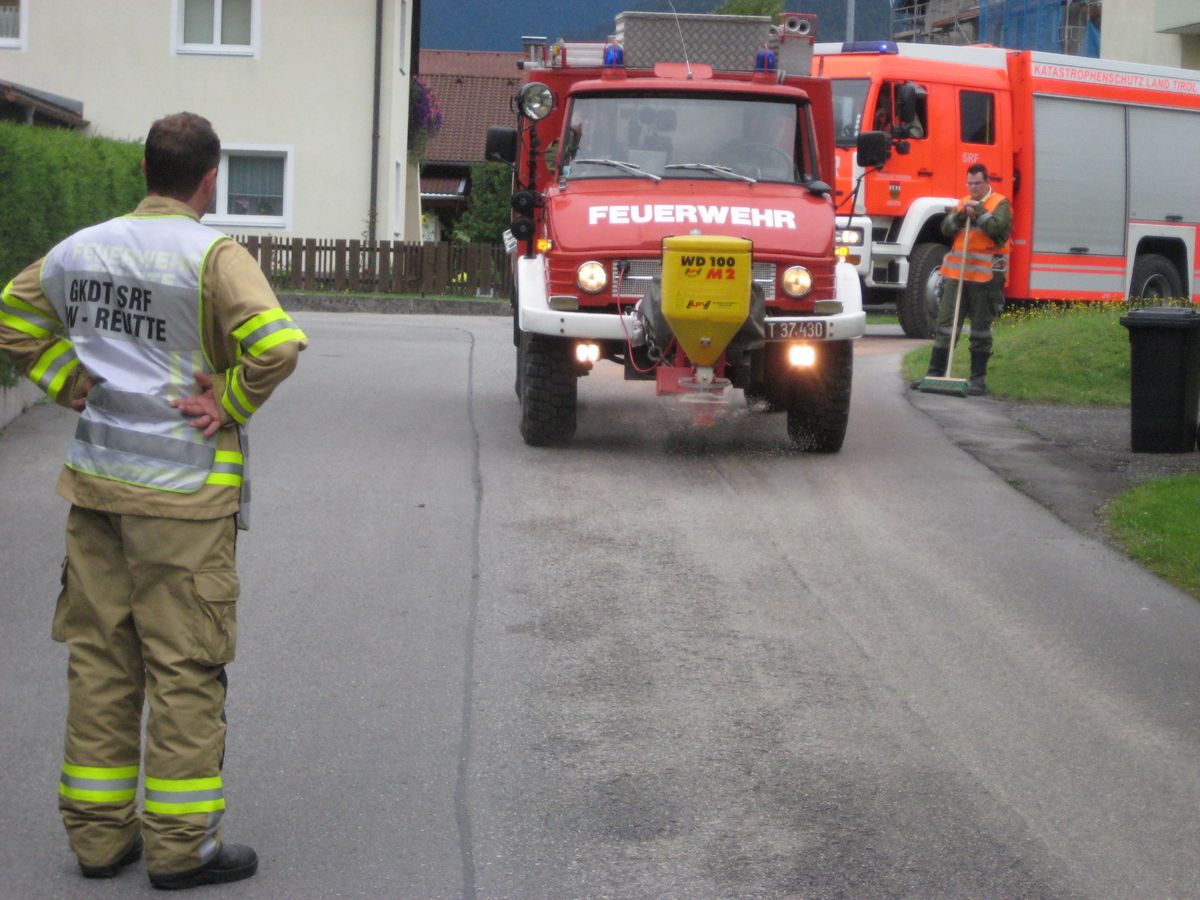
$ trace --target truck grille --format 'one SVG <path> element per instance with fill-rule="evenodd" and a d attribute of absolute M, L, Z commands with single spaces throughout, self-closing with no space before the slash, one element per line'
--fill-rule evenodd
<path fill-rule="evenodd" d="M 633 259 L 631 260 L 613 260 L 611 274 L 614 296 L 639 298 L 643 296 L 650 282 L 661 277 L 661 259 Z M 775 298 L 775 264 L 768 262 L 753 262 L 752 267 L 752 280 L 762 288 L 765 300 L 769 301 Z M 622 277 L 619 273 L 625 266 L 629 266 Z"/>

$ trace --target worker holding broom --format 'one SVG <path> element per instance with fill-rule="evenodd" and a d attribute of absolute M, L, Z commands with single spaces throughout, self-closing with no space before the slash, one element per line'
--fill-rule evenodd
<path fill-rule="evenodd" d="M 965 392 L 976 396 L 988 393 L 985 379 L 992 346 L 991 320 L 1003 310 L 1005 284 L 1011 247 L 1012 207 L 1007 199 L 991 189 L 986 165 L 977 162 L 967 169 L 968 195 L 947 212 L 940 229 L 947 238 L 953 237 L 953 244 L 941 267 L 942 283 L 934 342 L 927 377 L 945 376 L 937 380 L 949 380 L 950 357 L 954 341 L 966 317 L 971 320 L 970 339 L 971 369 Z"/>

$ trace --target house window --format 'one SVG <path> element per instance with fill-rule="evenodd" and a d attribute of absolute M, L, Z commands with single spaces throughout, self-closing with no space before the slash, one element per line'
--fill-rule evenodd
<path fill-rule="evenodd" d="M 24 47 L 27 29 L 28 0 L 0 0 L 0 49 L 20 49 Z"/>
<path fill-rule="evenodd" d="M 175 0 L 175 53 L 191 54 L 257 55 L 258 46 L 259 0 Z"/>
<path fill-rule="evenodd" d="M 206 223 L 239 227 L 252 226 L 287 228 L 289 224 L 291 204 L 290 151 L 281 147 L 234 147 L 223 148 L 214 200 L 205 218 Z"/>

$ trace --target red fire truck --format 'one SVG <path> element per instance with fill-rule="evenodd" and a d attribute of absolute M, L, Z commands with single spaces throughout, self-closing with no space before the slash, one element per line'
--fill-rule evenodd
<path fill-rule="evenodd" d="M 620 364 L 627 380 L 654 380 L 660 393 L 675 395 L 704 425 L 741 390 L 754 409 L 786 410 L 788 434 L 798 447 L 822 453 L 840 450 L 848 419 L 852 376 L 852 341 L 866 330 L 858 276 L 835 252 L 832 188 L 834 157 L 830 83 L 810 76 L 814 17 L 787 13 L 782 18 L 621 13 L 612 41 L 592 44 L 527 42 L 516 126 L 489 129 L 487 156 L 515 165 L 514 218 L 506 237 L 514 268 L 514 333 L 522 435 L 529 445 L 560 444 L 575 432 L 578 380 L 602 360 Z"/>
<path fill-rule="evenodd" d="M 1200 225 L 1200 180 L 1193 175 L 1193 156 L 1200 143 L 1200 76 L 1195 71 L 981 46 L 967 47 L 871 42 L 847 45 L 817 44 L 814 70 L 833 81 L 838 168 L 836 186 L 839 233 L 871 299 L 896 301 L 901 323 L 909 337 L 929 337 L 934 327 L 940 262 L 947 248 L 937 227 L 946 207 L 965 194 L 965 171 L 974 162 L 986 163 L 995 189 L 1013 201 L 1013 245 L 1006 294 L 1014 300 L 1122 300 L 1128 297 L 1197 297 L 1197 229 Z M 886 138 L 864 157 L 855 155 L 859 134 Z"/>

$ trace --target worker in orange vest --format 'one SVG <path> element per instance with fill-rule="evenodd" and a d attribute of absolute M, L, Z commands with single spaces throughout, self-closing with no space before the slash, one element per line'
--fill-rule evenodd
<path fill-rule="evenodd" d="M 972 395 L 987 394 L 986 373 L 992 350 L 992 321 L 1003 309 L 1005 284 L 1011 247 L 1012 207 L 1007 199 L 991 189 L 986 165 L 977 162 L 967 170 L 968 195 L 948 211 L 941 225 L 942 234 L 954 241 L 940 268 L 943 277 L 934 343 L 929 368 L 929 375 L 942 376 L 946 373 L 951 335 L 962 327 L 963 319 L 971 319 L 970 348 L 971 364 L 968 393 Z M 960 280 L 962 284 L 962 302 L 957 322 L 954 313 Z M 969 237 L 966 225 L 970 221 Z"/>

